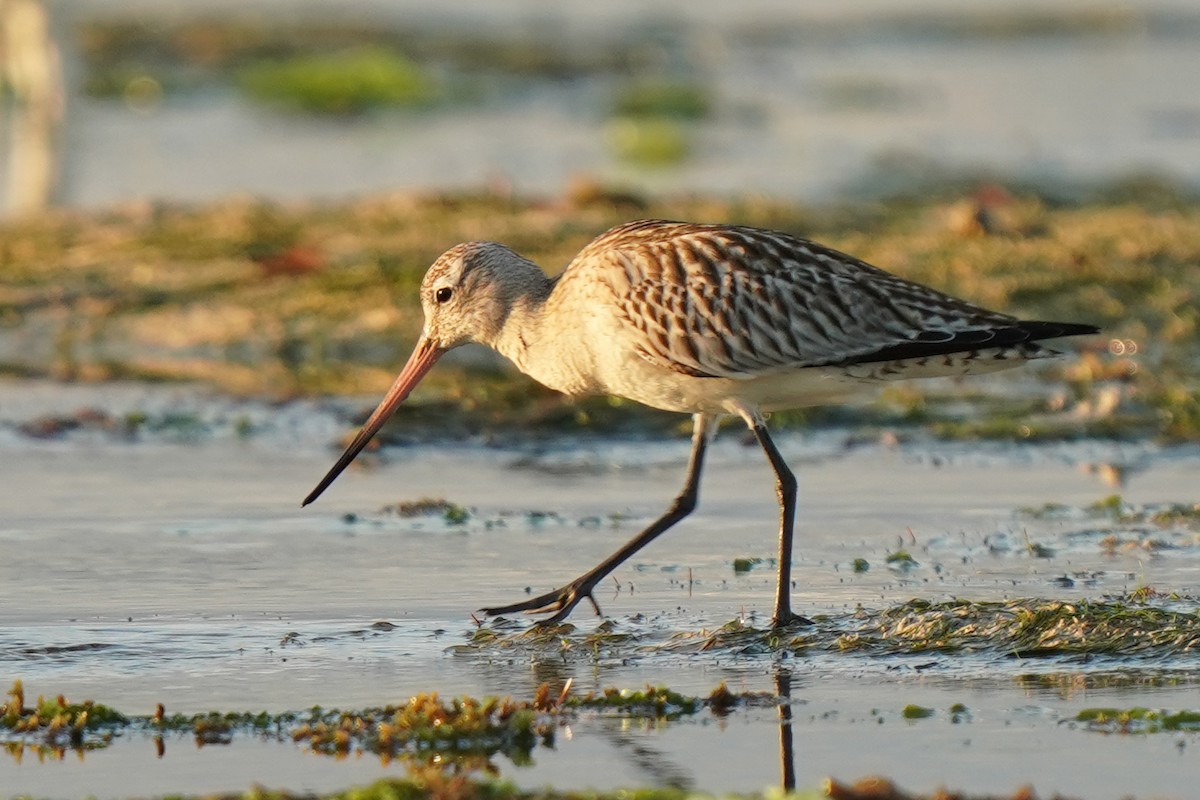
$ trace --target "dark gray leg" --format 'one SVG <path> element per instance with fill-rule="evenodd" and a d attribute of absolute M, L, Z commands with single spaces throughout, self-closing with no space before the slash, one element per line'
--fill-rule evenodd
<path fill-rule="evenodd" d="M 756 420 L 750 427 L 768 457 L 777 479 L 776 489 L 781 511 L 779 538 L 778 581 L 775 608 L 772 620 L 772 627 L 781 627 L 793 624 L 813 624 L 809 620 L 792 612 L 790 603 L 791 571 L 797 483 L 794 475 L 775 446 L 764 424 Z"/>
<path fill-rule="evenodd" d="M 694 417 L 694 427 L 691 452 L 683 489 L 666 512 L 649 526 L 601 563 L 564 587 L 525 601 L 505 606 L 480 609 L 483 613 L 492 616 L 515 612 L 538 613 L 557 612 L 539 622 L 544 625 L 558 623 L 567 617 L 578 603 L 585 598 L 590 601 L 597 614 L 601 613 L 592 593 L 598 583 L 624 561 L 692 512 L 697 504 L 699 483 L 706 449 L 716 426 L 716 417 L 697 413 Z"/>

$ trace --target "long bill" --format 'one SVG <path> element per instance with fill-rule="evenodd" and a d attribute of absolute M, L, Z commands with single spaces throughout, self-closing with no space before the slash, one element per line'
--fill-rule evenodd
<path fill-rule="evenodd" d="M 437 346 L 429 339 L 422 337 L 402 370 L 381 402 L 337 461 L 325 476 L 303 501 L 301 506 L 306 506 L 316 500 L 353 460 L 389 418 L 446 350 Z"/>

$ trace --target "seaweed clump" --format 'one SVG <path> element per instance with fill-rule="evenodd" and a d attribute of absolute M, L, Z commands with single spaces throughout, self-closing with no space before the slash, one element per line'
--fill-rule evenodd
<path fill-rule="evenodd" d="M 293 741 L 307 743 L 314 752 L 338 756 L 357 750 L 377 754 L 386 762 L 403 754 L 438 763 L 460 761 L 464 766 L 475 757 L 504 753 L 516 764 L 529 763 L 531 752 L 540 740 L 547 747 L 553 746 L 556 715 L 561 707 L 561 698 L 553 697 L 544 684 L 530 701 L 519 701 L 504 697 L 441 699 L 436 692 L 418 694 L 402 705 L 352 712 L 325 712 L 315 709 L 309 720 L 291 731 Z"/>
<path fill-rule="evenodd" d="M 675 634 L 661 649 L 674 652 L 728 651 L 743 654 L 776 652 L 850 654 L 892 656 L 971 653 L 999 659 L 1105 657 L 1115 659 L 1162 659 L 1200 652 L 1200 614 L 1138 601 L 1149 593 L 1120 599 L 1076 602 L 1036 599 L 993 601 L 948 600 L 939 602 L 917 599 L 876 610 L 861 609 L 849 617 L 814 616 L 815 624 L 795 634 L 757 627 L 738 618 L 714 630 Z"/>
<path fill-rule="evenodd" d="M 660 685 L 647 687 L 639 691 L 621 690 L 613 688 L 606 689 L 599 694 L 590 693 L 583 697 L 567 699 L 567 705 L 578 708 L 604 710 L 617 710 L 626 715 L 659 719 L 672 719 L 696 713 L 704 704 L 703 699 L 686 696 Z"/>
<path fill-rule="evenodd" d="M 61 694 L 53 698 L 38 697 L 36 704 L 31 707 L 26 706 L 23 682 L 17 679 L 6 696 L 10 699 L 0 709 L 0 735 L 11 752 L 18 755 L 28 747 L 41 756 L 49 755 L 61 758 L 68 749 L 79 751 L 106 747 L 119 728 L 128 722 L 127 718 L 110 708 L 90 701 L 71 703 Z"/>
<path fill-rule="evenodd" d="M 161 703 L 153 715 L 128 717 L 92 701 L 77 704 L 40 698 L 35 708 L 26 707 L 23 686 L 18 679 L 9 693 L 11 701 L 0 707 L 0 742 L 18 760 L 29 747 L 41 758 L 48 754 L 62 758 L 68 750 L 79 753 L 108 746 L 116 735 L 129 734 L 153 737 L 161 754 L 166 736 L 193 734 L 197 747 L 231 744 L 237 736 L 250 735 L 269 740 L 301 744 L 314 753 L 339 758 L 370 752 L 386 764 L 399 759 L 412 775 L 427 786 L 447 787 L 446 781 L 464 781 L 472 774 L 496 775 L 497 770 L 491 759 L 501 753 L 517 766 L 531 764 L 533 751 L 540 745 L 552 749 L 557 728 L 584 713 L 613 714 L 652 721 L 669 720 L 696 713 L 714 702 L 681 694 L 661 685 L 633 691 L 612 688 L 578 697 L 570 697 L 571 682 L 556 690 L 543 683 L 529 699 L 465 696 L 443 700 L 437 693 L 421 693 L 400 704 L 350 711 L 314 707 L 307 712 L 280 714 L 212 711 L 194 715 L 166 714 Z M 742 698 L 727 692 L 726 704 L 736 705 Z"/>
<path fill-rule="evenodd" d="M 1162 709 L 1152 709 L 1141 707 L 1127 709 L 1105 708 L 1090 708 L 1081 710 L 1073 720 L 1088 730 L 1109 733 L 1129 734 L 1186 731 L 1200 731 L 1200 711 L 1184 710 L 1173 712 Z"/>
<path fill-rule="evenodd" d="M 1194 652 L 1200 648 L 1200 615 L 1162 608 L 1118 602 L 1070 602 L 1028 599 L 990 602 L 913 600 L 865 617 L 867 624 L 838 638 L 838 646 L 843 649 L 902 653 L 988 651 L 1015 658 L 1069 656 L 1156 657 Z"/>

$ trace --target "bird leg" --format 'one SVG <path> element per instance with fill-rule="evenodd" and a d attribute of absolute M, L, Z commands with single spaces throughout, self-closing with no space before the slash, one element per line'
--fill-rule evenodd
<path fill-rule="evenodd" d="M 778 579 L 775 609 L 772 619 L 772 627 L 777 628 L 795 624 L 812 625 L 812 621 L 791 611 L 790 599 L 792 552 L 797 490 L 797 482 L 794 475 L 777 449 L 764 424 L 759 420 L 748 420 L 752 431 L 769 460 L 777 479 L 776 488 L 781 510 L 779 538 Z"/>
<path fill-rule="evenodd" d="M 482 613 L 492 616 L 515 612 L 536 613 L 556 612 L 551 616 L 539 621 L 538 625 L 554 625 L 564 620 L 582 599 L 589 599 L 598 616 L 602 613 L 592 593 L 601 580 L 627 559 L 692 512 L 697 504 L 699 484 L 706 448 L 716 430 L 716 418 L 705 414 L 695 414 L 692 446 L 683 489 L 666 512 L 644 530 L 599 564 L 564 587 L 525 601 L 505 606 L 480 609 Z"/>

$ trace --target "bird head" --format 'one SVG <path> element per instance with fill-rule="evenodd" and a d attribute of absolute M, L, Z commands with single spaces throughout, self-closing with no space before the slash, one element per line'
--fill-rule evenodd
<path fill-rule="evenodd" d="M 444 351 L 471 342 L 492 344 L 500 332 L 529 276 L 545 277 L 539 268 L 504 245 L 494 242 L 468 242 L 453 247 L 437 259 L 427 272 L 422 282 L 420 294 L 425 320 L 422 337 Z"/>
<path fill-rule="evenodd" d="M 495 242 L 470 242 L 455 246 L 438 258 L 423 278 L 420 294 L 425 319 L 422 334 L 407 362 L 380 403 L 331 469 L 304 501 L 304 506 L 316 499 L 351 462 L 403 402 L 434 364 L 449 350 L 470 342 L 493 344 L 519 297 L 535 281 L 547 281 L 540 269 L 508 248 Z"/>

